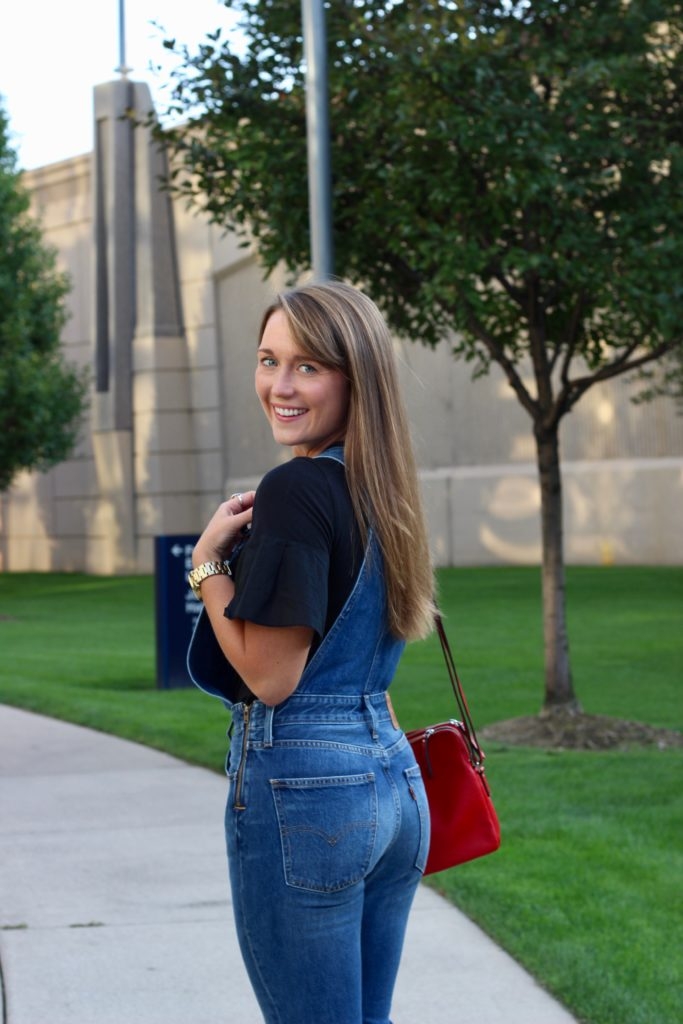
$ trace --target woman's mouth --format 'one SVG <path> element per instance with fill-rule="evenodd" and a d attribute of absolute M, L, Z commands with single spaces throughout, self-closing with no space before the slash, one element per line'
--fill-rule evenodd
<path fill-rule="evenodd" d="M 273 410 L 276 416 L 280 419 L 286 419 L 290 420 L 302 415 L 308 411 L 304 408 L 300 408 L 288 407 L 273 405 Z"/>

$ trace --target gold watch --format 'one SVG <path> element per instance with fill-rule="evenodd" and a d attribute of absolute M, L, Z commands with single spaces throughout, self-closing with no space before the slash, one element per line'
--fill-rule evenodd
<path fill-rule="evenodd" d="M 198 600 L 202 601 L 200 590 L 201 583 L 207 578 L 214 575 L 227 575 L 232 577 L 232 571 L 227 561 L 208 561 L 201 564 L 189 572 L 188 577 L 188 582 L 194 595 Z"/>

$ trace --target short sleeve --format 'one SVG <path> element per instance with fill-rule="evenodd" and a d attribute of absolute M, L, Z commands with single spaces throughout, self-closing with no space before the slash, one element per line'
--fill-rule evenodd
<path fill-rule="evenodd" d="M 257 491 L 251 535 L 240 554 L 235 573 L 236 592 L 225 613 L 228 618 L 236 618 L 267 626 L 310 626 L 319 637 L 323 636 L 327 617 L 333 509 L 325 476 L 312 459 L 298 458 L 267 473 Z"/>
<path fill-rule="evenodd" d="M 319 636 L 323 635 L 326 618 L 329 560 L 324 553 L 298 542 L 263 536 L 252 538 L 241 553 L 237 581 L 236 596 L 227 608 L 227 618 L 237 618 L 268 626 L 310 626 Z"/>

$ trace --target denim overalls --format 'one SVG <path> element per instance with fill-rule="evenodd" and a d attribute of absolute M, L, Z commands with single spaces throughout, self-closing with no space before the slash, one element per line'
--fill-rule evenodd
<path fill-rule="evenodd" d="M 410 906 L 426 862 L 429 840 L 428 808 L 420 773 L 403 732 L 393 723 L 386 692 L 405 644 L 386 632 L 384 586 L 379 550 L 371 538 L 359 576 L 344 608 L 307 666 L 295 692 L 275 708 L 260 703 L 228 705 L 234 718 L 227 767 L 230 786 L 226 812 L 226 833 L 233 904 L 240 945 L 249 976 L 267 1024 L 389 1024 L 390 1005 Z M 323 455 L 343 461 L 341 450 L 332 449 Z"/>

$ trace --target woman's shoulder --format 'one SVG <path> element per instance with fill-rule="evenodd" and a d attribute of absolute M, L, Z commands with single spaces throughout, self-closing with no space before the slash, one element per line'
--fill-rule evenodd
<path fill-rule="evenodd" d="M 300 456 L 292 459 L 269 470 L 262 479 L 258 489 L 261 495 L 288 497 L 293 494 L 300 493 L 301 487 L 322 497 L 330 497 L 340 484 L 345 485 L 344 469 L 343 464 L 326 457 L 313 458 Z"/>
<path fill-rule="evenodd" d="M 349 497 L 342 465 L 327 458 L 296 457 L 270 470 L 263 478 L 257 490 L 254 507 L 254 526 L 273 535 L 295 539 L 309 539 L 314 546 L 329 545 L 343 522 L 352 514 Z"/>

